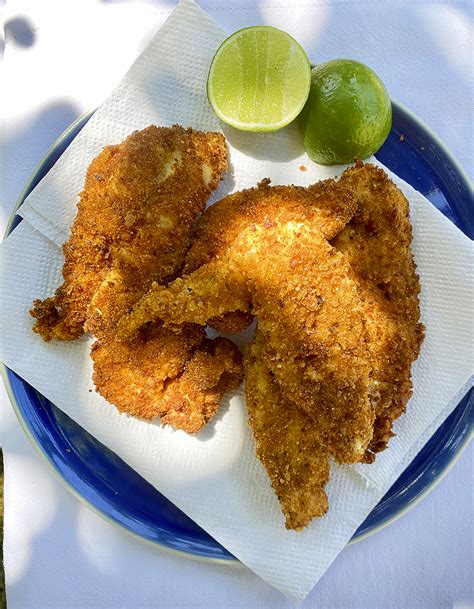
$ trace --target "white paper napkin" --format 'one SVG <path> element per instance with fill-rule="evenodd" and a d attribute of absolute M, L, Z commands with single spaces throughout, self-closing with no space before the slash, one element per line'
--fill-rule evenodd
<path fill-rule="evenodd" d="M 60 246 L 66 240 L 76 211 L 77 195 L 82 189 L 85 169 L 105 145 L 121 142 L 132 130 L 144 128 L 150 124 L 166 125 L 179 124 L 205 130 L 224 130 L 230 149 L 231 168 L 212 200 L 216 200 L 226 193 L 254 185 L 264 177 L 270 177 L 274 183 L 288 183 L 294 181 L 303 184 L 309 184 L 324 177 L 333 177 L 339 171 L 310 163 L 304 152 L 298 131 L 293 125 L 274 134 L 252 134 L 241 132 L 221 124 L 209 106 L 205 89 L 208 70 L 214 53 L 226 35 L 209 16 L 190 0 L 184 0 L 177 7 L 111 95 L 98 109 L 76 139 L 21 207 L 20 214 L 45 235 Z M 304 164 L 308 169 L 304 172 L 297 169 Z"/>
<path fill-rule="evenodd" d="M 207 104 L 204 84 L 211 57 L 225 35 L 191 0 L 181 3 L 108 100 L 101 107 L 61 159 L 30 196 L 20 211 L 29 223 L 23 222 L 2 246 L 2 257 L 0 325 L 3 329 L 0 350 L 2 360 L 121 457 L 260 576 L 295 600 L 303 599 L 406 464 L 457 403 L 451 398 L 468 384 L 472 370 L 472 324 L 473 278 L 469 271 L 470 242 L 420 195 L 401 183 L 411 203 L 414 232 L 414 250 L 422 285 L 422 312 L 428 335 L 414 372 L 415 392 L 407 414 L 396 425 L 397 436 L 373 466 L 334 467 L 328 490 L 331 507 L 329 514 L 300 533 L 285 530 L 280 510 L 265 473 L 255 457 L 243 400 L 238 392 L 224 404 L 216 421 L 195 437 L 121 415 L 92 390 L 89 340 L 47 344 L 31 332 L 31 321 L 27 313 L 33 299 L 49 296 L 60 281 L 62 258 L 59 246 L 67 237 L 87 165 L 104 145 L 119 142 L 133 130 L 151 124 L 182 124 L 204 129 L 218 129 L 220 125 Z M 304 156 L 298 133 L 291 127 L 275 134 L 243 134 L 224 128 L 229 141 L 232 170 L 214 197 L 254 184 L 263 177 L 271 177 L 275 183 L 310 183 L 339 171 L 314 165 Z M 298 170 L 302 164 L 309 168 L 305 173 Z"/>

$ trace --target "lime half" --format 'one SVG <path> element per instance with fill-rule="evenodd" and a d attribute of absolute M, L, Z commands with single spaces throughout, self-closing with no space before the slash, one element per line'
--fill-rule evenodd
<path fill-rule="evenodd" d="M 311 71 L 310 64 L 305 52 L 298 42 L 285 32 L 270 26 L 254 26 L 239 30 L 226 39 L 219 48 L 213 58 L 207 79 L 207 93 L 210 104 L 219 118 L 226 123 L 238 129 L 248 131 L 275 131 L 289 124 L 301 111 L 308 97 L 311 80 Z"/>
<path fill-rule="evenodd" d="M 392 121 L 392 111 L 390 98 L 382 80 L 367 66 L 354 60 L 339 59 L 326 62 L 313 69 L 310 93 L 304 109 L 298 119 L 303 134 L 305 148 L 311 159 L 318 163 L 327 165 L 349 163 L 356 159 L 364 159 L 375 153 L 382 145 L 390 132 Z"/>

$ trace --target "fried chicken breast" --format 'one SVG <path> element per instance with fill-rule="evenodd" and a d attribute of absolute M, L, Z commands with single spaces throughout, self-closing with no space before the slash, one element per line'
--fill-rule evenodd
<path fill-rule="evenodd" d="M 167 324 L 195 322 L 204 325 L 210 319 L 230 312 L 251 310 L 257 317 L 260 331 L 265 343 L 265 359 L 284 396 L 304 410 L 314 420 L 317 438 L 340 462 L 349 463 L 362 459 L 372 437 L 373 413 L 369 398 L 369 364 L 361 302 L 352 270 L 342 254 L 330 245 L 324 236 L 332 237 L 342 228 L 355 211 L 355 202 L 351 193 L 333 181 L 327 181 L 312 186 L 314 205 L 308 205 L 308 196 L 299 201 L 300 189 L 292 187 L 270 187 L 266 181 L 257 188 L 233 195 L 233 207 L 244 211 L 215 238 L 219 246 L 211 255 L 211 259 L 190 274 L 171 283 L 168 288 L 154 284 L 151 290 L 119 324 L 119 334 L 127 337 L 149 320 L 161 319 Z M 206 211 L 203 222 L 208 214 L 217 214 L 220 206 L 229 206 L 227 198 Z"/>
<path fill-rule="evenodd" d="M 258 188 L 250 190 L 248 196 L 241 192 L 229 196 L 207 210 L 206 215 L 197 223 L 193 240 L 187 255 L 183 273 L 188 274 L 214 258 L 221 256 L 236 237 L 249 223 L 258 222 L 263 213 L 270 217 L 276 204 L 284 205 L 290 214 L 302 213 L 305 207 L 311 206 L 317 213 L 322 232 L 330 236 L 337 228 L 353 211 L 345 201 L 338 206 L 337 196 L 330 196 L 329 191 L 331 186 L 329 181 L 308 187 L 284 186 L 274 186 L 269 190 L 270 181 L 266 179 L 260 183 Z M 220 317 L 209 319 L 209 325 L 220 332 L 231 334 L 244 330 L 252 321 L 253 317 L 250 311 L 234 311 Z"/>
<path fill-rule="evenodd" d="M 302 410 L 283 396 L 281 389 L 266 364 L 265 358 L 264 339 L 258 330 L 246 353 L 244 360 L 245 374 L 245 394 L 250 426 L 253 432 L 256 445 L 256 453 L 269 475 L 271 483 L 280 503 L 287 529 L 303 529 L 313 518 L 322 516 L 328 511 L 328 500 L 324 488 L 329 479 L 330 472 L 329 451 L 321 445 L 317 438 L 314 421 Z"/>
<path fill-rule="evenodd" d="M 69 341 L 90 330 L 99 340 L 106 337 L 109 330 L 113 333 L 118 320 L 127 310 L 150 286 L 153 281 L 161 283 L 174 278 L 180 270 L 190 243 L 191 230 L 196 217 L 203 211 L 209 195 L 216 186 L 227 167 L 227 152 L 223 136 L 216 133 L 204 133 L 176 126 L 170 128 L 150 126 L 127 137 L 123 143 L 105 148 L 90 165 L 69 239 L 64 246 L 63 283 L 52 298 L 35 302 L 31 313 L 36 320 L 34 328 L 46 341 L 55 338 Z"/>
<path fill-rule="evenodd" d="M 69 240 L 64 246 L 65 262 L 63 270 L 64 281 L 53 297 L 35 302 L 31 313 L 36 320 L 33 330 L 46 339 L 71 340 L 90 330 L 98 340 L 93 346 L 91 354 L 94 364 L 94 381 L 99 392 L 120 410 L 145 419 L 161 416 L 163 424 L 172 424 L 191 433 L 198 431 L 213 415 L 224 392 L 238 386 L 242 379 L 242 356 L 236 347 L 226 339 L 209 340 L 198 326 L 188 325 L 175 332 L 153 323 L 126 344 L 116 337 L 117 322 L 154 282 L 162 283 L 175 278 L 182 268 L 196 218 L 204 209 L 209 196 L 227 167 L 227 152 L 223 136 L 175 126 L 168 128 L 151 126 L 129 136 L 123 143 L 105 148 L 90 165 Z"/>
<path fill-rule="evenodd" d="M 419 295 L 420 286 L 411 251 L 412 231 L 409 216 L 409 205 L 403 194 L 387 176 L 383 170 L 372 165 L 357 163 L 355 167 L 347 169 L 341 177 L 340 183 L 352 191 L 358 200 L 358 210 L 350 222 L 337 236 L 332 243 L 348 260 L 355 273 L 361 294 L 372 367 L 370 391 L 376 414 L 373 437 L 364 460 L 371 462 L 375 457 L 375 453 L 385 449 L 392 434 L 391 428 L 394 420 L 402 414 L 412 393 L 411 366 L 418 356 L 425 330 L 420 321 Z"/>

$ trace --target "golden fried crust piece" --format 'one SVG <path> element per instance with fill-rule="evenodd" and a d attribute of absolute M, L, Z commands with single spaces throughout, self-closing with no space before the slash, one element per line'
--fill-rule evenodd
<path fill-rule="evenodd" d="M 243 380 L 243 365 L 241 352 L 232 342 L 222 337 L 214 339 L 205 339 L 198 349 L 186 363 L 183 373 L 168 384 L 163 401 L 163 407 L 168 410 L 161 420 L 162 424 L 171 425 L 188 433 L 195 433 L 208 423 L 217 411 L 222 396 L 226 393 L 238 388 Z"/>
<path fill-rule="evenodd" d="M 284 216 L 287 221 L 293 220 L 299 222 L 317 222 L 320 232 L 328 239 L 333 238 L 347 223 L 355 213 L 358 204 L 351 192 L 341 187 L 333 180 L 325 180 L 308 187 L 292 186 L 270 186 L 270 179 L 263 179 L 257 187 L 234 193 L 208 208 L 196 224 L 193 241 L 187 253 L 183 274 L 188 274 L 205 264 L 216 258 L 223 257 L 242 232 L 250 226 L 272 221 L 277 211 L 280 217 Z"/>
<path fill-rule="evenodd" d="M 192 227 L 197 215 L 203 211 L 209 194 L 218 184 L 221 174 L 227 167 L 227 154 L 224 137 L 220 134 L 198 132 L 177 126 L 169 128 L 151 126 L 130 136 L 121 144 L 105 148 L 90 165 L 69 240 L 64 246 L 65 263 L 63 270 L 64 283 L 52 298 L 35 302 L 31 313 L 36 320 L 34 330 L 46 339 L 73 339 L 90 330 L 101 340 L 113 332 L 117 321 L 138 298 L 156 281 L 161 283 L 174 278 L 181 268 L 185 252 L 189 246 Z"/>
<path fill-rule="evenodd" d="M 256 443 L 256 453 L 267 472 L 284 514 L 287 529 L 301 530 L 314 518 L 323 516 L 328 511 L 328 500 L 324 488 L 329 479 L 330 470 L 329 453 L 318 441 L 313 420 L 306 414 L 292 403 L 285 399 L 272 374 L 265 363 L 265 354 L 262 335 L 257 330 L 257 334 L 248 349 L 244 358 L 245 376 L 245 393 L 250 423 Z"/>
<path fill-rule="evenodd" d="M 370 368 L 361 303 L 353 272 L 343 255 L 330 245 L 319 231 L 320 217 L 317 209 L 304 204 L 302 212 L 296 213 L 277 197 L 272 197 L 273 206 L 263 205 L 265 213 L 254 213 L 255 221 L 241 226 L 239 231 L 217 256 L 186 277 L 178 278 L 167 288 L 156 285 L 119 324 L 119 335 L 130 335 L 148 320 L 162 319 L 166 325 L 193 322 L 203 325 L 210 319 L 234 311 L 252 310 L 258 319 L 260 331 L 264 337 L 267 363 L 286 398 L 295 403 L 314 419 L 319 441 L 341 462 L 350 463 L 362 458 L 372 437 L 373 413 L 369 398 L 369 378 Z M 334 185 L 329 197 L 335 192 L 353 202 L 346 190 Z M 247 191 L 241 194 L 247 197 L 252 195 Z"/>
<path fill-rule="evenodd" d="M 212 340 L 205 338 L 203 328 L 187 324 L 178 335 L 158 326 L 149 327 L 130 343 L 114 339 L 105 344 L 97 341 L 92 347 L 91 354 L 94 364 L 93 380 L 99 393 L 120 410 L 143 419 L 151 419 L 160 416 L 162 425 L 172 425 L 189 433 L 196 433 L 210 420 L 217 410 L 223 394 L 239 386 L 243 377 L 242 355 L 233 343 L 223 338 Z"/>
<path fill-rule="evenodd" d="M 292 186 L 270 186 L 270 181 L 266 178 L 255 188 L 245 190 L 229 196 L 208 208 L 197 223 L 192 244 L 186 256 L 183 274 L 188 275 L 205 264 L 225 258 L 236 242 L 245 231 L 253 230 L 258 226 L 270 226 L 276 217 L 299 223 L 317 225 L 324 236 L 329 239 L 335 236 L 347 223 L 354 214 L 357 206 L 356 200 L 350 191 L 340 187 L 332 179 L 319 182 L 307 188 Z M 210 325 L 223 332 L 233 333 L 243 329 L 251 322 L 250 305 L 249 298 L 243 298 L 237 305 L 235 310 L 208 320 Z M 149 309 L 147 296 L 134 309 L 131 315 L 124 318 L 121 322 L 119 331 L 122 337 L 133 336 L 139 327 L 155 317 L 153 311 Z M 215 291 L 215 298 L 224 298 L 224 294 Z"/>
<path fill-rule="evenodd" d="M 254 318 L 250 311 L 234 311 L 226 314 L 221 317 L 216 317 L 209 319 L 208 324 L 210 327 L 224 334 L 235 334 L 247 328 L 252 322 Z"/>
<path fill-rule="evenodd" d="M 94 367 L 93 380 L 99 393 L 120 410 L 144 419 L 151 419 L 167 412 L 161 407 L 167 383 L 182 373 L 186 363 L 204 338 L 204 330 L 198 326 L 189 324 L 182 327 L 179 335 L 157 325 L 146 328 L 131 342 L 112 340 L 106 343 L 96 342 L 92 345 L 91 354 Z"/>
<path fill-rule="evenodd" d="M 122 144 L 105 148 L 90 166 L 69 240 L 65 245 L 64 283 L 52 298 L 35 302 L 32 314 L 37 320 L 34 329 L 46 339 L 72 339 L 89 330 L 100 340 L 93 345 L 94 379 L 98 392 L 121 410 L 145 419 L 162 416 L 162 421 L 193 433 L 206 423 L 216 410 L 222 393 L 238 385 L 242 375 L 241 355 L 233 344 L 224 340 L 209 341 L 200 327 L 187 325 L 178 333 L 153 325 L 146 328 L 132 342 L 122 343 L 115 337 L 117 321 L 149 288 L 153 281 L 165 282 L 174 278 L 181 269 L 196 218 L 204 209 L 208 196 L 218 183 L 222 172 L 227 168 L 227 154 L 224 137 L 220 134 L 198 132 L 180 127 L 162 128 L 152 126 L 128 137 Z"/>
<path fill-rule="evenodd" d="M 375 457 L 375 453 L 385 449 L 392 434 L 392 422 L 402 414 L 412 393 L 411 366 L 418 356 L 425 330 L 420 321 L 419 296 L 420 289 L 419 280 L 411 252 L 412 230 L 409 217 L 409 204 L 403 194 L 379 167 L 358 162 L 356 166 L 345 171 L 339 182 L 353 191 L 359 202 L 359 208 L 353 219 L 333 241 L 334 246 L 346 256 L 355 272 L 359 283 L 373 368 L 371 376 L 371 394 L 376 413 L 373 438 L 369 446 L 365 460 L 370 463 Z"/>
<path fill-rule="evenodd" d="M 277 205 L 285 208 L 288 218 L 293 217 L 304 220 L 306 216 L 305 210 L 312 208 L 311 216 L 317 216 L 321 232 L 328 238 L 332 238 L 348 221 L 355 211 L 355 202 L 349 193 L 337 188 L 332 180 L 323 181 L 306 188 L 293 186 L 270 186 L 270 179 L 263 179 L 257 188 L 239 192 L 229 196 L 210 208 L 197 224 L 193 241 L 186 257 L 184 274 L 188 274 L 214 258 L 222 256 L 244 228 L 253 223 L 258 223 L 267 218 L 271 218 Z M 249 311 L 235 311 L 222 317 L 209 320 L 209 325 L 219 331 L 230 334 L 244 330 L 252 321 L 252 316 Z"/>

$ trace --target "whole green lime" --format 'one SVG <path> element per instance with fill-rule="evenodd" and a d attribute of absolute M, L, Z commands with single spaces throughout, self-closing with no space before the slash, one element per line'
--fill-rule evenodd
<path fill-rule="evenodd" d="M 298 119 L 304 139 L 304 146 L 310 158 L 317 163 L 328 165 L 349 163 L 357 159 L 364 159 L 375 153 L 382 145 L 390 132 L 392 121 L 392 110 L 389 95 L 382 81 L 368 66 L 356 61 L 344 59 L 336 59 L 319 65 L 313 69 L 309 97 Z"/>

